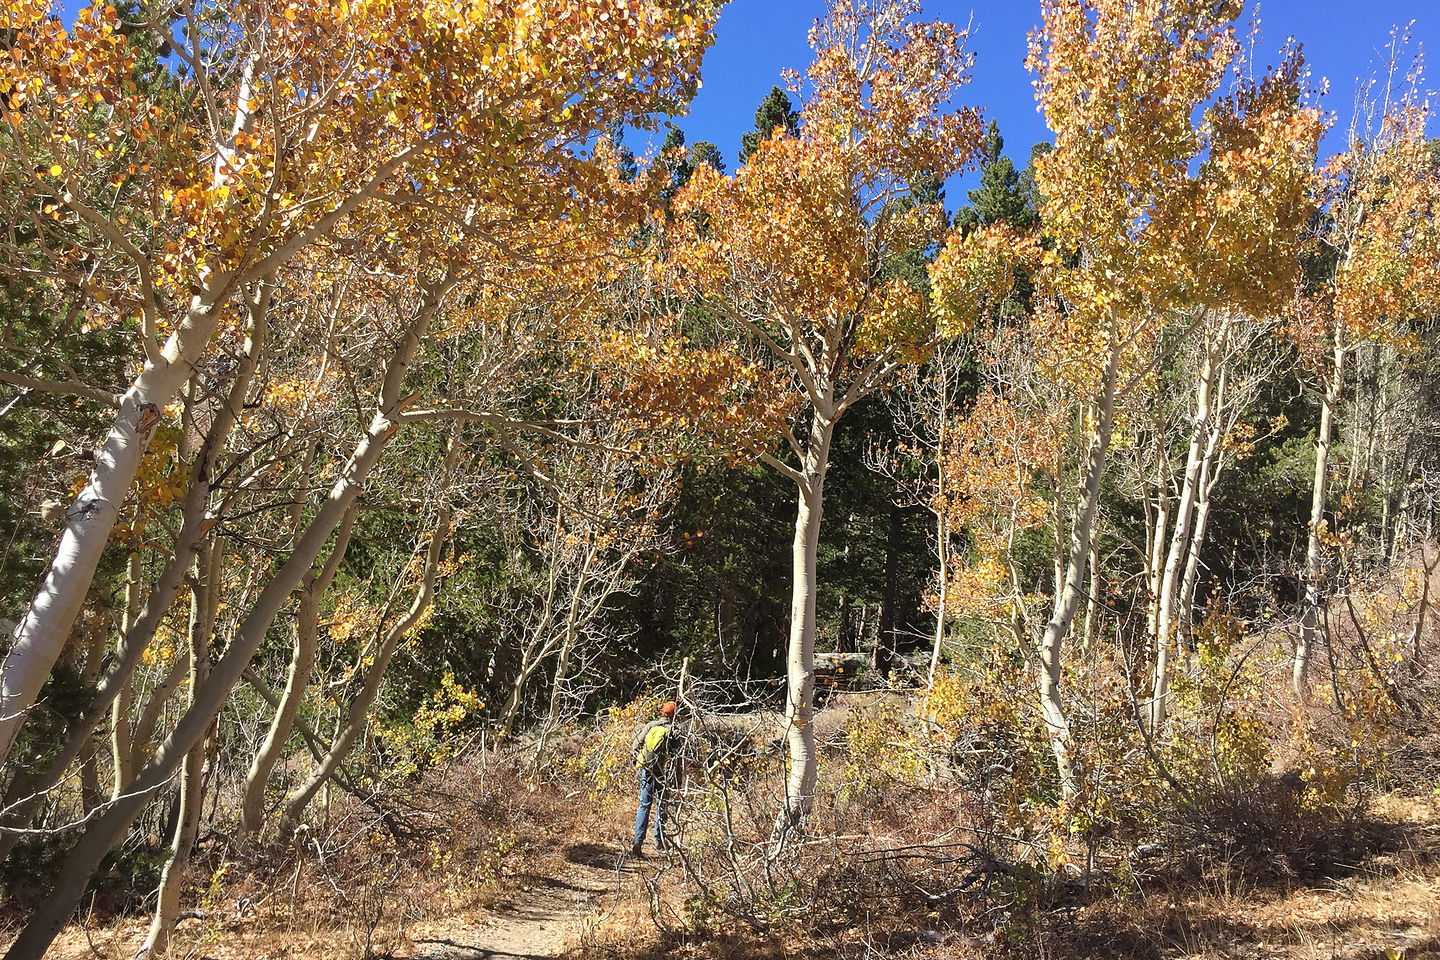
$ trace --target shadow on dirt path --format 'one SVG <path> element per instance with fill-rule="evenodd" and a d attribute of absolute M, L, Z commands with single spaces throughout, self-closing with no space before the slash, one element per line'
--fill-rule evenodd
<path fill-rule="evenodd" d="M 511 877 L 512 892 L 489 911 L 491 915 L 481 923 L 459 926 L 452 922 L 416 927 L 409 936 L 415 947 L 412 957 L 422 960 L 525 960 L 556 957 L 579 943 L 584 919 L 593 913 L 602 896 L 614 895 L 626 876 L 634 871 L 633 863 L 614 847 L 593 843 L 571 845 L 563 851 L 566 868 L 557 877 L 520 874 Z"/>

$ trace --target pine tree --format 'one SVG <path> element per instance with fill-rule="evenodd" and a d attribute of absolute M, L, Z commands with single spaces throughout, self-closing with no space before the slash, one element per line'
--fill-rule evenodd
<path fill-rule="evenodd" d="M 1029 178 L 1016 171 L 1013 162 L 1003 154 L 1004 142 L 995 120 L 991 120 L 986 135 L 979 188 L 966 192 L 970 204 L 957 213 L 955 224 L 964 234 L 981 225 L 988 226 L 1001 222 L 1008 223 L 1020 230 L 1029 230 L 1035 225 L 1037 216 Z"/>
<path fill-rule="evenodd" d="M 686 138 L 682 130 L 672 126 L 662 144 L 660 155 L 670 172 L 670 185 L 661 190 L 661 198 L 667 206 L 676 192 L 686 184 L 701 165 L 709 165 L 719 172 L 724 174 L 725 166 L 723 158 L 715 144 L 708 141 L 697 141 L 694 146 L 686 150 Z"/>
<path fill-rule="evenodd" d="M 697 141 L 690 152 L 688 160 L 689 170 L 692 172 L 704 163 L 722 173 L 726 172 L 722 155 L 716 145 L 708 141 Z"/>
<path fill-rule="evenodd" d="M 771 136 L 777 127 L 784 127 L 787 133 L 792 134 L 798 129 L 799 114 L 794 110 L 787 94 L 779 86 L 773 86 L 771 91 L 762 101 L 755 114 L 755 130 L 743 133 L 739 161 L 743 166 L 761 142 Z"/>

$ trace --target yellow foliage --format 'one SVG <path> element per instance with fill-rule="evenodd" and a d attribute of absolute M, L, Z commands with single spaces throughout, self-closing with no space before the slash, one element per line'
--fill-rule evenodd
<path fill-rule="evenodd" d="M 611 706 L 598 718 L 594 735 L 588 739 L 587 748 L 570 762 L 574 772 L 591 782 L 591 798 L 598 798 L 618 790 L 631 788 L 635 778 L 635 757 L 631 748 L 636 731 L 641 724 L 657 717 L 661 700 L 658 696 L 644 695 L 624 705 Z"/>
<path fill-rule="evenodd" d="M 843 785 L 839 792 L 841 798 L 857 796 L 873 790 L 882 789 L 893 783 L 915 783 L 925 774 L 926 764 L 918 739 L 914 720 L 900 702 L 884 699 L 868 707 L 853 706 L 846 718 L 846 760 L 843 773 Z"/>

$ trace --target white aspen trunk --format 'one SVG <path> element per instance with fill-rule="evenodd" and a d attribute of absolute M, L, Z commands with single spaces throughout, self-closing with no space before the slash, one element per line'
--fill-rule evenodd
<path fill-rule="evenodd" d="M 1300 625 L 1293 668 L 1292 683 L 1296 696 L 1304 700 L 1307 696 L 1307 677 L 1320 617 L 1320 609 L 1323 599 L 1321 562 L 1322 558 L 1321 529 L 1324 519 L 1329 457 L 1332 440 L 1334 411 L 1343 387 L 1346 352 L 1338 332 L 1333 357 L 1333 371 L 1322 402 L 1321 416 L 1317 434 L 1316 459 L 1303 587 L 1304 593 Z"/>
<path fill-rule="evenodd" d="M 536 651 L 541 642 L 538 638 L 524 647 L 520 666 L 512 685 L 496 736 L 499 741 L 511 736 L 523 701 L 524 691 L 542 658 Z"/>
<path fill-rule="evenodd" d="M 524 690 L 534 672 L 547 654 L 553 641 L 549 636 L 554 618 L 555 600 L 560 578 L 560 554 L 563 549 L 560 543 L 563 517 L 563 506 L 557 505 L 552 542 L 552 555 L 547 577 L 547 590 L 539 621 L 532 636 L 522 649 L 520 666 L 514 679 L 497 734 L 497 739 L 506 739 L 511 735 L 523 702 Z"/>
<path fill-rule="evenodd" d="M 378 694 L 380 683 L 396 648 L 407 632 L 419 621 L 433 600 L 435 582 L 442 551 L 448 538 L 452 511 L 446 503 L 441 508 L 429 545 L 420 587 L 407 613 L 387 632 L 376 653 L 361 690 L 349 704 L 344 725 L 337 735 L 329 751 L 310 776 L 286 801 L 281 826 L 282 837 L 288 835 L 299 822 L 300 815 L 319 789 L 326 784 L 353 747 L 358 736 L 365 728 L 369 710 Z M 459 442 L 452 442 L 452 452 L 458 452 Z"/>
<path fill-rule="evenodd" d="M 1212 493 L 1219 481 L 1224 466 L 1225 456 L 1222 446 L 1226 433 L 1238 421 L 1239 409 L 1232 409 L 1227 418 L 1219 413 L 1226 408 L 1228 370 L 1222 369 L 1217 389 L 1216 404 L 1217 415 L 1211 426 L 1197 487 L 1194 527 L 1178 594 L 1176 619 L 1177 637 L 1182 631 L 1186 637 L 1193 635 L 1193 620 L 1194 600 L 1197 587 L 1201 552 L 1206 541 Z"/>
<path fill-rule="evenodd" d="M 63 777 L 71 762 L 85 750 L 93 733 L 122 691 L 127 691 L 134 670 L 174 600 L 204 536 L 205 513 L 214 466 L 242 408 L 266 337 L 270 286 L 266 282 L 251 305 L 246 344 L 227 401 L 211 423 L 191 471 L 191 478 L 181 505 L 181 525 L 172 554 L 147 598 L 132 628 L 126 632 L 113 663 L 107 667 L 89 707 L 66 734 L 66 743 L 47 769 L 36 778 L 16 777 L 7 793 L 5 825 L 25 825 L 49 789 Z M 0 834 L 0 860 L 7 856 L 20 835 L 6 831 Z"/>
<path fill-rule="evenodd" d="M 1154 524 L 1147 529 L 1147 628 L 1150 638 L 1158 635 L 1160 589 L 1163 566 L 1163 551 L 1169 526 L 1169 514 L 1170 502 L 1167 482 L 1157 474 L 1154 507 Z"/>
<path fill-rule="evenodd" d="M 571 622 L 567 624 L 564 640 L 557 656 L 556 672 L 553 680 L 546 721 L 547 729 L 552 728 L 558 724 L 564 682 L 568 679 L 568 673 L 577 633 L 577 624 Z"/>
<path fill-rule="evenodd" d="M 813 730 L 815 676 L 814 671 L 818 542 L 823 506 L 823 491 L 834 424 L 828 411 L 814 411 L 798 499 L 792 560 L 793 572 L 791 626 L 787 661 L 787 694 L 786 725 L 790 763 L 785 806 L 776 824 L 779 835 L 797 826 L 810 809 L 817 781 L 817 759 Z"/>
<path fill-rule="evenodd" d="M 358 509 L 353 503 L 341 523 L 334 546 L 323 568 L 317 573 L 313 572 L 300 590 L 295 639 L 285 687 L 265 739 L 253 759 L 244 784 L 241 814 L 241 832 L 243 836 L 257 835 L 263 826 L 265 791 L 271 774 L 289 739 L 315 663 L 319 646 L 319 618 L 321 598 L 329 588 L 347 551 Z"/>
<path fill-rule="evenodd" d="M 1192 627 L 1194 600 L 1197 587 L 1201 548 L 1205 540 L 1211 502 L 1210 493 L 1213 483 L 1204 486 L 1196 505 L 1195 522 L 1195 530 L 1191 549 L 1188 556 L 1180 590 L 1179 589 L 1177 625 L 1187 631 Z"/>
<path fill-rule="evenodd" d="M 938 572 L 938 593 L 934 645 L 927 677 L 927 687 L 933 685 L 941 663 L 947 621 L 949 537 L 949 526 L 943 509 L 937 507 L 935 511 L 936 521 Z M 937 405 L 938 435 L 935 449 L 937 470 L 936 491 L 942 498 L 945 494 L 947 483 L 945 464 L 948 435 L 950 392 L 949 370 L 943 366 L 938 371 L 940 386 Z"/>
<path fill-rule="evenodd" d="M 946 630 L 948 583 L 948 545 L 949 529 L 943 513 L 937 512 L 938 593 L 934 642 L 927 678 L 927 685 L 932 687 L 941 664 L 943 644 Z"/>
<path fill-rule="evenodd" d="M 119 796 L 133 775 L 132 756 L 132 733 L 129 720 L 133 697 L 131 686 L 127 683 L 119 691 L 112 708 L 111 731 L 112 783 L 111 798 Z M 127 559 L 125 592 L 119 643 L 123 644 L 134 625 L 139 611 L 141 568 L 139 551 L 132 551 Z"/>
<path fill-rule="evenodd" d="M 197 693 L 194 703 L 180 718 L 173 731 L 122 797 L 112 802 L 106 812 L 93 819 L 72 848 L 56 878 L 49 897 L 32 916 L 6 954 L 5 960 L 40 960 L 77 905 L 91 875 L 107 853 L 118 842 L 154 792 L 161 788 L 193 745 L 205 736 L 227 697 L 294 588 L 315 559 L 370 472 L 398 424 L 398 409 L 378 412 L 354 454 L 289 558 L 258 597 L 227 649 Z"/>
<path fill-rule="evenodd" d="M 206 738 L 202 738 L 188 752 L 181 768 L 179 808 L 169 857 L 163 868 L 157 892 L 157 905 L 142 952 L 154 957 L 166 954 L 179 911 L 182 883 L 197 833 L 203 802 L 203 771 L 206 754 Z M 212 597 L 217 591 L 221 549 L 207 545 L 202 548 L 196 564 L 196 585 L 192 592 L 188 651 L 190 700 L 191 704 L 208 670 L 210 640 L 214 627 L 214 617 L 217 607 Z"/>
<path fill-rule="evenodd" d="M 1080 772 L 1071 755 L 1071 737 L 1061 692 L 1063 672 L 1063 644 L 1078 609 L 1089 556 L 1091 539 L 1113 426 L 1113 408 L 1118 370 L 1120 348 L 1112 329 L 1110 353 L 1104 370 L 1100 396 L 1095 408 L 1096 418 L 1076 505 L 1063 587 L 1056 598 L 1052 618 L 1046 625 L 1038 652 L 1037 687 L 1042 718 L 1047 730 L 1065 799 L 1072 799 L 1079 794 Z"/>
<path fill-rule="evenodd" d="M 564 683 L 568 676 L 570 662 L 578 631 L 573 623 L 567 623 L 564 640 L 557 656 L 556 672 L 552 684 L 546 718 L 542 726 L 531 761 L 532 770 L 537 770 L 549 737 L 558 725 L 563 688 Z"/>
<path fill-rule="evenodd" d="M 376 411 L 369 426 L 289 558 L 260 593 L 222 657 L 214 664 L 193 705 L 180 717 L 174 730 L 136 777 L 130 790 L 87 826 L 63 862 L 48 898 L 31 916 L 7 952 L 4 960 L 40 960 L 81 899 L 86 883 L 156 790 L 163 785 L 190 749 L 208 730 L 280 611 L 349 509 L 400 423 L 404 405 L 399 394 L 411 360 L 433 312 L 454 283 L 442 281 L 426 291 L 427 306 L 422 307 L 390 358 Z"/>
<path fill-rule="evenodd" d="M 1217 369 L 1216 361 L 1226 337 L 1226 320 L 1214 341 L 1207 344 L 1206 355 L 1198 384 L 1194 416 L 1180 494 L 1175 509 L 1175 520 L 1160 573 L 1157 609 L 1153 638 L 1156 650 L 1148 715 L 1148 733 L 1153 738 L 1160 733 L 1166 714 L 1171 652 L 1175 642 L 1174 623 L 1181 565 L 1190 546 L 1196 495 L 1212 416 L 1212 401 Z"/>
<path fill-rule="evenodd" d="M 1065 548 L 1062 517 L 1064 510 L 1061 499 L 1057 492 L 1052 507 L 1052 526 L 1053 530 L 1052 543 L 1052 589 L 1058 593 L 1065 577 Z M 1023 596 L 1023 590 L 1019 595 Z"/>

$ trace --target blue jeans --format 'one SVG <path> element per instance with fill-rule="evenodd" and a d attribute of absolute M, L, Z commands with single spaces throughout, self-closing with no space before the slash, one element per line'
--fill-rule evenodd
<path fill-rule="evenodd" d="M 634 843 L 637 847 L 643 843 L 652 805 L 655 809 L 654 824 L 654 834 L 656 845 L 661 846 L 664 841 L 663 823 L 665 812 L 665 789 L 661 778 L 653 776 L 643 769 L 640 772 L 640 786 L 639 805 L 635 822 Z"/>

